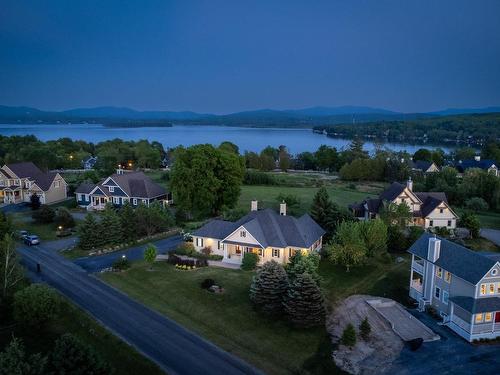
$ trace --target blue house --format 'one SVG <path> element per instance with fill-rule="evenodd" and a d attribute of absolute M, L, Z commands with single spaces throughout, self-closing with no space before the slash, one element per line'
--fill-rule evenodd
<path fill-rule="evenodd" d="M 89 210 L 103 210 L 107 203 L 111 203 L 118 207 L 128 202 L 133 206 L 141 204 L 149 205 L 156 201 L 160 202 L 164 205 L 172 204 L 172 198 L 171 194 L 158 184 L 154 182 L 142 172 L 126 172 L 120 169 L 116 173 L 104 179 L 97 184 L 82 183 L 75 191 L 77 203 L 80 207 L 86 208 Z"/>
<path fill-rule="evenodd" d="M 476 156 L 474 159 L 459 161 L 455 166 L 460 173 L 464 173 L 467 169 L 474 168 L 478 168 L 483 170 L 498 177 L 500 176 L 500 172 L 498 168 L 499 164 L 493 160 L 489 159 L 485 159 L 481 160 L 480 156 Z"/>

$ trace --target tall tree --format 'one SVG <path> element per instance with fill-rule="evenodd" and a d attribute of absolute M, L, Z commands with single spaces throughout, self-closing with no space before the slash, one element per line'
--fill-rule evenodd
<path fill-rule="evenodd" d="M 351 267 L 363 263 L 366 258 L 367 250 L 361 235 L 359 224 L 356 222 L 343 222 L 338 227 L 333 242 L 327 245 L 327 252 L 330 258 L 334 263 L 343 265 L 346 267 L 346 271 L 349 272 Z"/>
<path fill-rule="evenodd" d="M 137 227 L 137 216 L 134 209 L 131 204 L 127 201 L 121 208 L 119 212 L 121 229 L 123 240 L 127 242 L 134 241 L 138 238 Z"/>
<path fill-rule="evenodd" d="M 18 256 L 15 247 L 15 242 L 11 234 L 5 233 L 0 243 L 0 276 L 1 298 L 0 302 L 4 302 L 6 298 L 12 295 L 13 293 L 20 284 L 24 277 L 23 271 L 19 263 Z"/>
<path fill-rule="evenodd" d="M 170 186 L 173 191 L 178 206 L 183 210 L 201 216 L 210 214 L 218 216 L 224 207 L 233 208 L 239 196 L 245 170 L 243 158 L 233 153 L 217 149 L 210 145 L 198 145 L 187 148 L 178 148 L 175 154 L 175 161 L 172 169 Z"/>
<path fill-rule="evenodd" d="M 320 289 L 314 279 L 309 273 L 305 272 L 297 275 L 291 283 L 284 300 L 284 309 L 290 321 L 295 325 L 301 327 L 310 327 L 319 325 L 324 322 L 325 314 L 324 300 Z"/>
<path fill-rule="evenodd" d="M 13 234 L 14 230 L 14 227 L 11 218 L 8 216 L 2 211 L 0 211 L 0 241 L 3 239 L 6 234 Z"/>
<path fill-rule="evenodd" d="M 388 239 L 387 226 L 382 220 L 378 219 L 360 222 L 358 224 L 360 227 L 360 232 L 366 247 L 367 251 L 367 256 L 372 257 L 379 256 L 387 252 L 387 241 Z"/>
<path fill-rule="evenodd" d="M 98 224 L 100 228 L 100 231 L 104 240 L 104 245 L 117 245 L 121 243 L 123 239 L 122 236 L 123 235 L 120 218 L 115 209 L 111 204 L 107 204 L 101 215 L 101 220 Z"/>
<path fill-rule="evenodd" d="M 287 274 L 281 265 L 274 261 L 269 261 L 264 264 L 254 277 L 250 289 L 250 298 L 255 307 L 266 314 L 277 314 L 281 312 L 283 308 L 283 300 L 288 287 L 288 279 Z"/>
<path fill-rule="evenodd" d="M 79 247 L 87 251 L 97 247 L 97 241 L 96 237 L 99 237 L 100 233 L 100 228 L 93 214 L 88 213 L 85 218 L 78 228 L 79 242 Z"/>

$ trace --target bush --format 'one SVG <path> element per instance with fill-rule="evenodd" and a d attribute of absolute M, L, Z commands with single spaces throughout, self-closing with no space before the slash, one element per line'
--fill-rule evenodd
<path fill-rule="evenodd" d="M 241 270 L 242 269 L 246 271 L 254 270 L 259 262 L 259 258 L 258 254 L 253 253 L 249 252 L 244 254 L 241 266 Z"/>
<path fill-rule="evenodd" d="M 352 348 L 356 343 L 356 333 L 354 327 L 350 322 L 344 330 L 340 341 L 340 343 L 344 345 Z"/>
<path fill-rule="evenodd" d="M 263 172 L 257 171 L 247 170 L 244 177 L 243 183 L 246 185 L 275 185 L 277 184 L 276 180 L 273 175 Z"/>
<path fill-rule="evenodd" d="M 153 264 L 156 259 L 157 253 L 157 247 L 153 244 L 148 244 L 144 252 L 144 260 L 149 263 L 150 263 L 151 269 Z"/>
<path fill-rule="evenodd" d="M 361 337 L 366 341 L 367 340 L 368 340 L 371 333 L 371 326 L 369 322 L 367 317 L 365 317 L 365 318 L 361 323 L 359 327 Z"/>
<path fill-rule="evenodd" d="M 14 295 L 13 312 L 15 320 L 29 327 L 40 327 L 49 321 L 56 319 L 60 312 L 62 304 L 60 296 L 51 288 L 42 284 L 33 284 L 13 294 Z"/>
<path fill-rule="evenodd" d="M 41 204 L 40 199 L 40 197 L 36 194 L 33 193 L 30 197 L 30 201 L 31 209 L 33 210 L 37 210 L 39 209 Z"/>
<path fill-rule="evenodd" d="M 63 207 L 59 207 L 61 208 L 58 208 L 57 213 L 54 220 L 57 225 L 61 226 L 65 229 L 67 228 L 71 228 L 75 226 L 75 221 L 73 217 L 67 208 Z"/>
<path fill-rule="evenodd" d="M 46 369 L 47 359 L 39 354 L 35 354 L 30 356 L 27 355 L 22 341 L 14 337 L 10 343 L 3 352 L 0 352 L 0 375 L 25 375 L 46 374 Z"/>
<path fill-rule="evenodd" d="M 201 253 L 208 257 L 209 256 L 211 255 L 212 251 L 211 247 L 204 247 L 201 251 Z"/>
<path fill-rule="evenodd" d="M 204 289 L 208 289 L 212 286 L 215 285 L 215 281 L 212 279 L 207 278 L 209 279 L 204 279 L 201 284 L 201 288 Z"/>
<path fill-rule="evenodd" d="M 34 211 L 32 215 L 32 219 L 37 223 L 44 224 L 48 224 L 53 222 L 55 217 L 55 211 L 50 207 L 46 205 L 42 205 L 38 210 Z"/>
<path fill-rule="evenodd" d="M 192 255 L 197 252 L 196 251 L 194 247 L 193 243 L 189 242 L 183 242 L 176 248 L 175 253 L 181 255 L 193 256 Z"/>
<path fill-rule="evenodd" d="M 480 229 L 480 222 L 477 216 L 471 213 L 466 212 L 461 216 L 460 220 L 459 225 L 464 227 L 469 230 L 470 234 L 472 238 L 477 238 L 479 237 Z"/>
<path fill-rule="evenodd" d="M 177 265 L 189 267 L 203 267 L 208 266 L 208 264 L 207 260 L 203 258 L 199 259 L 183 259 L 176 255 L 177 254 L 170 253 L 168 259 L 168 263 L 175 265 Z"/>
<path fill-rule="evenodd" d="M 478 197 L 473 197 L 471 198 L 466 200 L 465 203 L 465 207 L 475 212 L 484 211 L 488 211 L 489 207 L 488 203 L 482 198 Z"/>
<path fill-rule="evenodd" d="M 113 369 L 104 361 L 99 357 L 93 348 L 83 343 L 73 335 L 66 333 L 59 338 L 56 342 L 53 350 L 49 357 L 49 367 L 57 374 L 80 374 L 107 375 L 112 373 Z"/>
<path fill-rule="evenodd" d="M 126 270 L 130 268 L 131 266 L 130 262 L 129 261 L 126 257 L 122 257 L 118 259 L 113 263 L 112 268 L 116 270 Z"/>

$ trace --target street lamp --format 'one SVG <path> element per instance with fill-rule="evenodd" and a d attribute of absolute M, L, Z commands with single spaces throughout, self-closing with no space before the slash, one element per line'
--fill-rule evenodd
<path fill-rule="evenodd" d="M 59 225 L 58 228 L 59 231 L 62 231 L 63 227 L 62 225 Z"/>

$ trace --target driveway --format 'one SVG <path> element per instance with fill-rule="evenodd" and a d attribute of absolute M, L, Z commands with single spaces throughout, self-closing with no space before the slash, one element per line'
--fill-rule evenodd
<path fill-rule="evenodd" d="M 422 321 L 436 333 L 440 335 L 441 339 L 437 341 L 423 343 L 422 347 L 414 352 L 405 347 L 398 358 L 387 372 L 387 374 L 410 374 L 414 375 L 443 374 L 473 374 L 477 375 L 484 374 L 497 374 L 500 367 L 500 344 L 492 345 L 484 345 L 478 346 L 470 344 L 457 335 L 451 330 L 444 326 L 438 325 L 436 321 L 427 314 L 414 311 L 410 312 Z"/>
<path fill-rule="evenodd" d="M 498 246 L 500 246 L 500 230 L 493 229 L 489 229 L 483 228 L 480 232 L 480 236 L 485 238 L 496 244 Z"/>
<path fill-rule="evenodd" d="M 20 203 L 16 204 L 8 204 L 2 205 L 0 206 L 0 210 L 5 213 L 12 213 L 29 211 L 31 209 L 28 203 Z"/>
<path fill-rule="evenodd" d="M 36 277 L 57 289 L 64 295 L 89 313 L 104 326 L 156 363 L 170 375 L 178 375 L 261 374 L 258 370 L 167 318 L 146 307 L 94 277 L 77 265 L 59 255 L 55 250 L 60 244 L 46 244 L 30 247 L 20 246 L 19 250 L 24 264 L 31 272 L 35 271 L 37 263 L 41 265 L 41 273 Z"/>
<path fill-rule="evenodd" d="M 113 263 L 124 255 L 131 261 L 143 259 L 144 251 L 147 245 L 146 243 L 144 245 L 128 248 L 124 250 L 98 256 L 82 257 L 73 261 L 88 272 L 98 272 L 106 268 L 111 267 Z M 152 242 L 158 249 L 158 253 L 164 254 L 174 249 L 182 242 L 182 237 L 179 235 Z"/>

